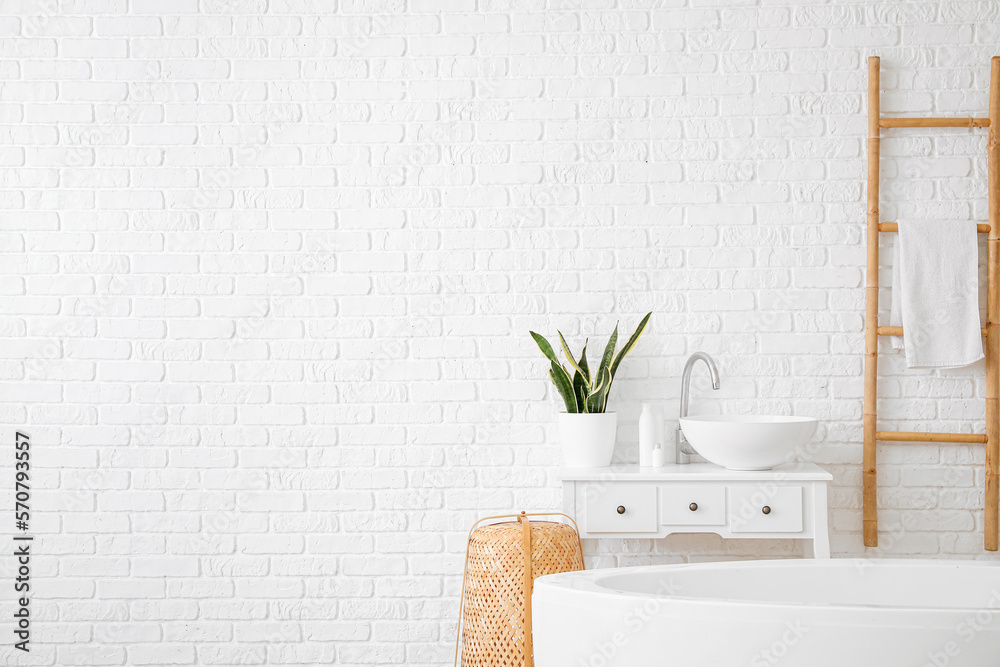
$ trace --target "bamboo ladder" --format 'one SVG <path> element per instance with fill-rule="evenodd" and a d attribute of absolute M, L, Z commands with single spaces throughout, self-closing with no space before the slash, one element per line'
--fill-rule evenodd
<path fill-rule="evenodd" d="M 1000 406 L 997 401 L 1000 396 L 1000 136 L 1000 56 L 994 56 L 991 63 L 988 118 L 883 118 L 880 114 L 880 62 L 878 57 L 869 57 L 868 106 L 867 249 L 865 364 L 864 370 L 863 531 L 865 546 L 878 546 L 876 442 L 918 442 L 986 444 L 985 533 L 985 550 L 998 550 L 998 502 L 1000 498 Z M 988 128 L 988 224 L 978 224 L 978 232 L 988 234 L 987 325 L 982 331 L 986 364 L 986 434 L 972 434 L 878 431 L 876 417 L 878 336 L 902 336 L 902 327 L 878 326 L 879 254 L 879 232 L 898 232 L 898 223 L 879 221 L 879 201 L 880 128 L 912 128 L 916 127 L 953 127 Z"/>

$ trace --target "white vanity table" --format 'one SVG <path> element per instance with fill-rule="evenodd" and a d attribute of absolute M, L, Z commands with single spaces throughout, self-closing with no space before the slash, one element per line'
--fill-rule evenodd
<path fill-rule="evenodd" d="M 559 475 L 563 488 L 563 510 L 578 522 L 581 538 L 661 538 L 673 533 L 716 533 L 725 538 L 774 538 L 811 540 L 813 558 L 830 558 L 826 486 L 833 476 L 813 463 L 791 463 L 766 471 L 732 471 L 710 463 L 692 463 L 681 465 L 672 464 L 661 468 L 643 468 L 633 465 L 586 469 L 561 468 Z"/>

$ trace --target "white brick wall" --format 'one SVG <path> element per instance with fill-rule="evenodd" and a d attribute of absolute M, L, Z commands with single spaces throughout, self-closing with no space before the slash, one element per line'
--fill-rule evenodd
<path fill-rule="evenodd" d="M 25 428 L 36 442 L 36 645 L 28 660 L 11 651 L 5 610 L 0 660 L 6 664 L 80 665 L 387 664 L 450 664 L 465 532 L 474 518 L 499 512 L 558 507 L 555 402 L 527 329 L 597 337 L 654 309 L 651 329 L 625 365 L 612 402 L 621 415 L 619 458 L 634 459 L 639 401 L 656 400 L 675 413 L 679 369 L 687 354 L 703 348 L 718 359 L 724 389 L 709 396 L 702 377 L 693 396 L 698 410 L 791 412 L 823 419 L 815 460 L 832 471 L 833 546 L 840 555 L 860 554 L 861 379 L 866 55 L 882 55 L 885 112 L 980 114 L 985 108 L 989 57 L 1000 52 L 1000 6 L 996 2 L 762 3 L 719 0 L 454 0 L 222 2 L 218 0 L 0 0 L 0 253 L 0 379 L 6 514 L 14 429 Z M 896 445 L 881 449 L 883 554 L 982 557 L 982 449 L 962 446 Z M 985 218 L 985 132 L 913 131 L 884 141 L 884 215 Z M 880 389 L 887 426 L 981 429 L 983 370 L 904 374 L 899 356 L 887 356 Z M 700 558 L 800 554 L 796 544 L 679 536 L 663 541 L 610 541 L 587 545 L 592 566 L 611 566 Z M 13 563 L 0 558 L 5 582 Z"/>

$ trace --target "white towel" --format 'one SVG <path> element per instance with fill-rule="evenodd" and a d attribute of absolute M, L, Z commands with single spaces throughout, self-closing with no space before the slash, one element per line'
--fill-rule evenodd
<path fill-rule="evenodd" d="M 900 279 L 901 267 L 899 255 L 901 245 L 898 236 L 894 241 L 892 253 L 892 260 L 891 264 L 892 270 L 890 315 L 889 325 L 895 327 L 903 327 L 902 316 L 901 296 L 902 292 Z M 904 350 L 903 336 L 890 336 L 890 344 L 894 350 Z"/>
<path fill-rule="evenodd" d="M 977 228 L 974 222 L 909 221 L 899 223 L 899 231 L 894 254 L 890 324 L 903 327 L 903 343 L 907 366 L 911 368 L 955 368 L 969 365 L 983 358 L 979 304 Z M 894 340 L 892 345 L 898 349 L 898 342 Z"/>

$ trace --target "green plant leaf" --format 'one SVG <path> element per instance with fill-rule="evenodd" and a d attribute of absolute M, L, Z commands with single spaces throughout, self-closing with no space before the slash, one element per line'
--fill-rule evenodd
<path fill-rule="evenodd" d="M 634 347 L 647 326 L 652 313 L 650 312 L 642 319 L 635 331 L 615 359 L 610 369 L 612 381 L 616 373 L 618 368 L 624 358 Z"/>
<path fill-rule="evenodd" d="M 611 374 L 609 369 L 607 372 L 607 387 L 603 395 L 602 400 L 602 404 L 600 410 L 602 413 L 606 411 L 607 405 L 609 399 L 611 388 L 613 384 L 613 378 Z"/>
<path fill-rule="evenodd" d="M 586 407 L 586 397 L 587 385 L 583 377 L 579 372 L 574 372 L 573 385 L 574 392 L 578 406 Z"/>
<path fill-rule="evenodd" d="M 591 379 L 591 374 L 586 355 L 589 339 L 586 339 L 583 347 L 580 358 L 577 364 L 582 372 L 584 379 L 589 383 Z"/>
<path fill-rule="evenodd" d="M 573 385 L 567 371 L 558 363 L 553 360 L 549 374 L 552 381 L 563 400 L 569 413 L 574 413 L 579 412 L 579 408 L 577 404 L 576 396 L 573 389 Z"/>
<path fill-rule="evenodd" d="M 587 395 L 588 399 L 598 395 L 601 391 L 605 389 L 606 381 L 607 374 L 601 373 L 598 377 L 594 387 Z"/>
<path fill-rule="evenodd" d="M 604 413 L 606 405 L 608 393 L 611 385 L 611 379 L 610 372 L 603 368 L 598 375 L 597 385 L 593 392 L 587 397 L 587 404 L 588 412 L 595 413 Z"/>
<path fill-rule="evenodd" d="M 550 361 L 558 363 L 558 359 L 553 348 L 549 342 L 542 336 L 530 330 L 529 333 L 541 351 Z"/>
<path fill-rule="evenodd" d="M 616 326 L 605 348 L 598 370 L 598 376 L 602 368 L 610 370 L 613 360 L 618 338 L 618 325 L 616 322 Z"/>
<path fill-rule="evenodd" d="M 562 346 L 562 349 L 571 366 L 578 372 L 582 374 L 589 384 L 590 382 L 589 372 L 585 372 L 580 366 L 572 353 L 561 332 L 557 332 Z"/>

